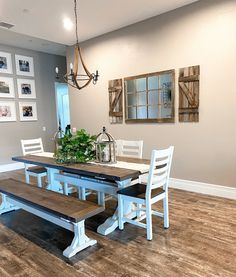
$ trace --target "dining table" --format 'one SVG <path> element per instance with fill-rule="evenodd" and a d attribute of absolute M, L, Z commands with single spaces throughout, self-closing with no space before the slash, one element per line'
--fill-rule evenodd
<path fill-rule="evenodd" d="M 47 152 L 43 152 L 32 155 L 18 156 L 12 158 L 13 161 L 21 162 L 27 164 L 45 167 L 48 173 L 48 189 L 55 191 L 59 193 L 63 193 L 63 184 L 67 183 L 79 188 L 81 187 L 97 191 L 117 197 L 117 191 L 130 185 L 132 180 L 137 179 L 143 174 L 147 174 L 149 170 L 150 160 L 135 158 L 117 157 L 117 162 L 113 164 L 102 164 L 94 162 L 81 163 L 61 164 L 57 162 L 53 156 L 53 153 Z M 104 223 L 98 226 L 97 232 L 103 235 L 107 235 L 114 231 L 118 226 L 118 211 L 116 209 L 113 215 L 106 219 Z M 132 209 L 132 203 L 125 203 L 124 209 L 126 214 L 129 214 L 130 219 L 137 216 L 136 212 Z"/>

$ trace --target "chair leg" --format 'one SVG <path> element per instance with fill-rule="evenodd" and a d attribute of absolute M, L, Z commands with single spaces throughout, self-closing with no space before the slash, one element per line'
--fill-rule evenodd
<path fill-rule="evenodd" d="M 152 218 L 151 205 L 149 204 L 147 205 L 146 206 L 146 220 L 147 236 L 147 240 L 152 240 Z"/>
<path fill-rule="evenodd" d="M 37 178 L 37 183 L 39 188 L 42 188 L 42 180 L 41 176 L 38 175 Z"/>
<path fill-rule="evenodd" d="M 166 196 L 163 200 L 163 204 L 164 216 L 164 228 L 169 228 L 169 216 L 168 201 L 168 195 L 166 192 Z"/>
<path fill-rule="evenodd" d="M 142 204 L 137 204 L 137 210 L 138 208 L 137 214 L 137 218 L 140 218 L 142 215 L 142 210 L 141 212 Z"/>
<path fill-rule="evenodd" d="M 119 229 L 122 230 L 124 229 L 124 219 L 123 221 L 124 213 L 123 200 L 121 195 L 119 193 L 118 196 L 118 219 Z"/>
<path fill-rule="evenodd" d="M 86 192 L 85 188 L 81 188 L 81 200 L 86 200 Z"/>
<path fill-rule="evenodd" d="M 97 192 L 98 204 L 99 205 L 105 206 L 105 194 L 102 192 Z"/>
<path fill-rule="evenodd" d="M 64 183 L 63 187 L 63 191 L 65 195 L 68 195 L 68 183 Z"/>
<path fill-rule="evenodd" d="M 30 177 L 28 172 L 26 170 L 25 175 L 26 183 L 29 184 L 30 184 Z"/>

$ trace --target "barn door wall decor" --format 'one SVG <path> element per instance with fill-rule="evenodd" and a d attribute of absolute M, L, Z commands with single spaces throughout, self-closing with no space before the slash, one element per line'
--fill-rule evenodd
<path fill-rule="evenodd" d="M 200 70 L 200 66 L 198 65 L 199 66 L 194 66 L 182 68 L 179 71 L 179 79 L 178 81 L 179 85 L 179 121 L 182 122 L 198 122 L 199 120 L 199 82 Z"/>
<path fill-rule="evenodd" d="M 122 79 L 117 79 L 113 80 L 110 80 L 108 85 L 109 99 L 109 113 L 110 123 L 115 124 L 123 123 L 123 84 Z"/>

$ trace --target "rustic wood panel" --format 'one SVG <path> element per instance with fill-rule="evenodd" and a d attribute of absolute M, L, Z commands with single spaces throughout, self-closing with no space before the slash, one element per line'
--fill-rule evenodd
<path fill-rule="evenodd" d="M 108 85 L 109 99 L 109 113 L 110 123 L 115 124 L 119 123 L 123 123 L 123 86 L 122 79 L 116 79 L 114 80 L 110 80 Z"/>
<path fill-rule="evenodd" d="M 103 211 L 104 207 L 97 205 L 87 201 L 82 201 L 68 196 L 44 189 L 38 188 L 10 178 L 8 179 L 0 181 L 0 192 L 5 194 L 12 198 L 20 201 L 20 202 L 28 204 L 42 211 L 48 212 L 56 216 L 61 217 L 74 222 L 78 222 L 86 219 Z"/>
<path fill-rule="evenodd" d="M 162 219 L 153 216 L 153 241 L 146 241 L 146 230 L 130 224 L 125 224 L 124 232 L 117 230 L 108 236 L 102 236 L 96 233 L 97 226 L 114 213 L 116 202 L 112 200 L 106 202 L 106 210 L 86 221 L 86 231 L 89 237 L 97 239 L 97 245 L 90 247 L 79 253 L 69 261 L 63 256 L 61 251 L 68 246 L 73 237 L 73 233 L 22 210 L 8 213 L 0 216 L 0 277 L 6 277 L 13 276 L 36 277 L 51 276 L 62 277 L 66 276 L 71 277 L 170 277 L 203 277 L 207 276 L 212 277 L 220 276 L 229 277 L 236 277 L 235 248 L 236 234 L 235 230 L 236 222 L 236 201 L 173 189 L 169 189 L 170 229 L 164 229 Z M 0 173 L 0 179 L 14 177 L 20 180 L 24 179 L 24 170 L 12 172 Z M 161 203 L 156 203 L 153 208 L 161 210 Z M 94 197 L 88 200 L 95 201 Z"/>
<path fill-rule="evenodd" d="M 193 66 L 179 69 L 179 121 L 182 122 L 198 122 L 199 120 L 199 83 L 200 67 L 199 65 L 197 66 Z"/>

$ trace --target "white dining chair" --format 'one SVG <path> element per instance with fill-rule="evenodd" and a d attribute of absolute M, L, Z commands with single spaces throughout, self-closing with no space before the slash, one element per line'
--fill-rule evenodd
<path fill-rule="evenodd" d="M 24 156 L 28 154 L 34 154 L 44 152 L 44 150 L 42 140 L 41 138 L 39 138 L 35 139 L 21 140 L 21 144 L 22 150 Z M 47 176 L 47 169 L 43 167 L 37 166 L 32 166 L 28 164 L 24 164 L 25 168 L 25 171 L 26 183 L 30 184 L 30 176 L 36 177 L 37 179 L 37 181 L 38 187 L 42 187 L 42 178 Z"/>
<path fill-rule="evenodd" d="M 138 158 L 142 158 L 143 146 L 143 141 L 141 140 L 136 141 L 124 140 L 116 140 L 116 155 L 121 157 Z M 110 200 L 111 198 L 111 196 L 109 196 L 105 198 L 105 194 L 102 192 L 96 192 L 97 194 L 97 201 L 99 205 L 105 205 L 105 201 Z M 93 191 L 89 190 L 84 189 L 86 188 L 81 188 L 81 197 L 80 195 L 81 200 L 86 200 L 86 197 Z M 137 183 L 137 180 L 133 180 L 132 183 Z"/>
<path fill-rule="evenodd" d="M 174 147 L 170 146 L 169 148 L 162 150 L 153 150 L 151 160 L 147 184 L 139 183 L 120 190 L 118 192 L 118 213 L 119 229 L 124 230 L 124 223 L 128 222 L 147 229 L 147 239 L 152 241 L 152 214 L 164 218 L 164 228 L 169 228 L 168 196 L 168 186 L 173 153 Z M 124 214 L 124 201 L 133 202 L 135 209 L 131 212 L 136 211 L 137 213 L 137 219 L 132 219 L 127 215 Z M 163 199 L 163 213 L 156 211 L 152 210 L 152 204 Z M 146 218 L 146 223 L 140 222 Z"/>
<path fill-rule="evenodd" d="M 142 158 L 143 150 L 143 140 L 132 141 L 128 140 L 116 140 L 117 154 L 117 156 L 135 158 Z"/>

